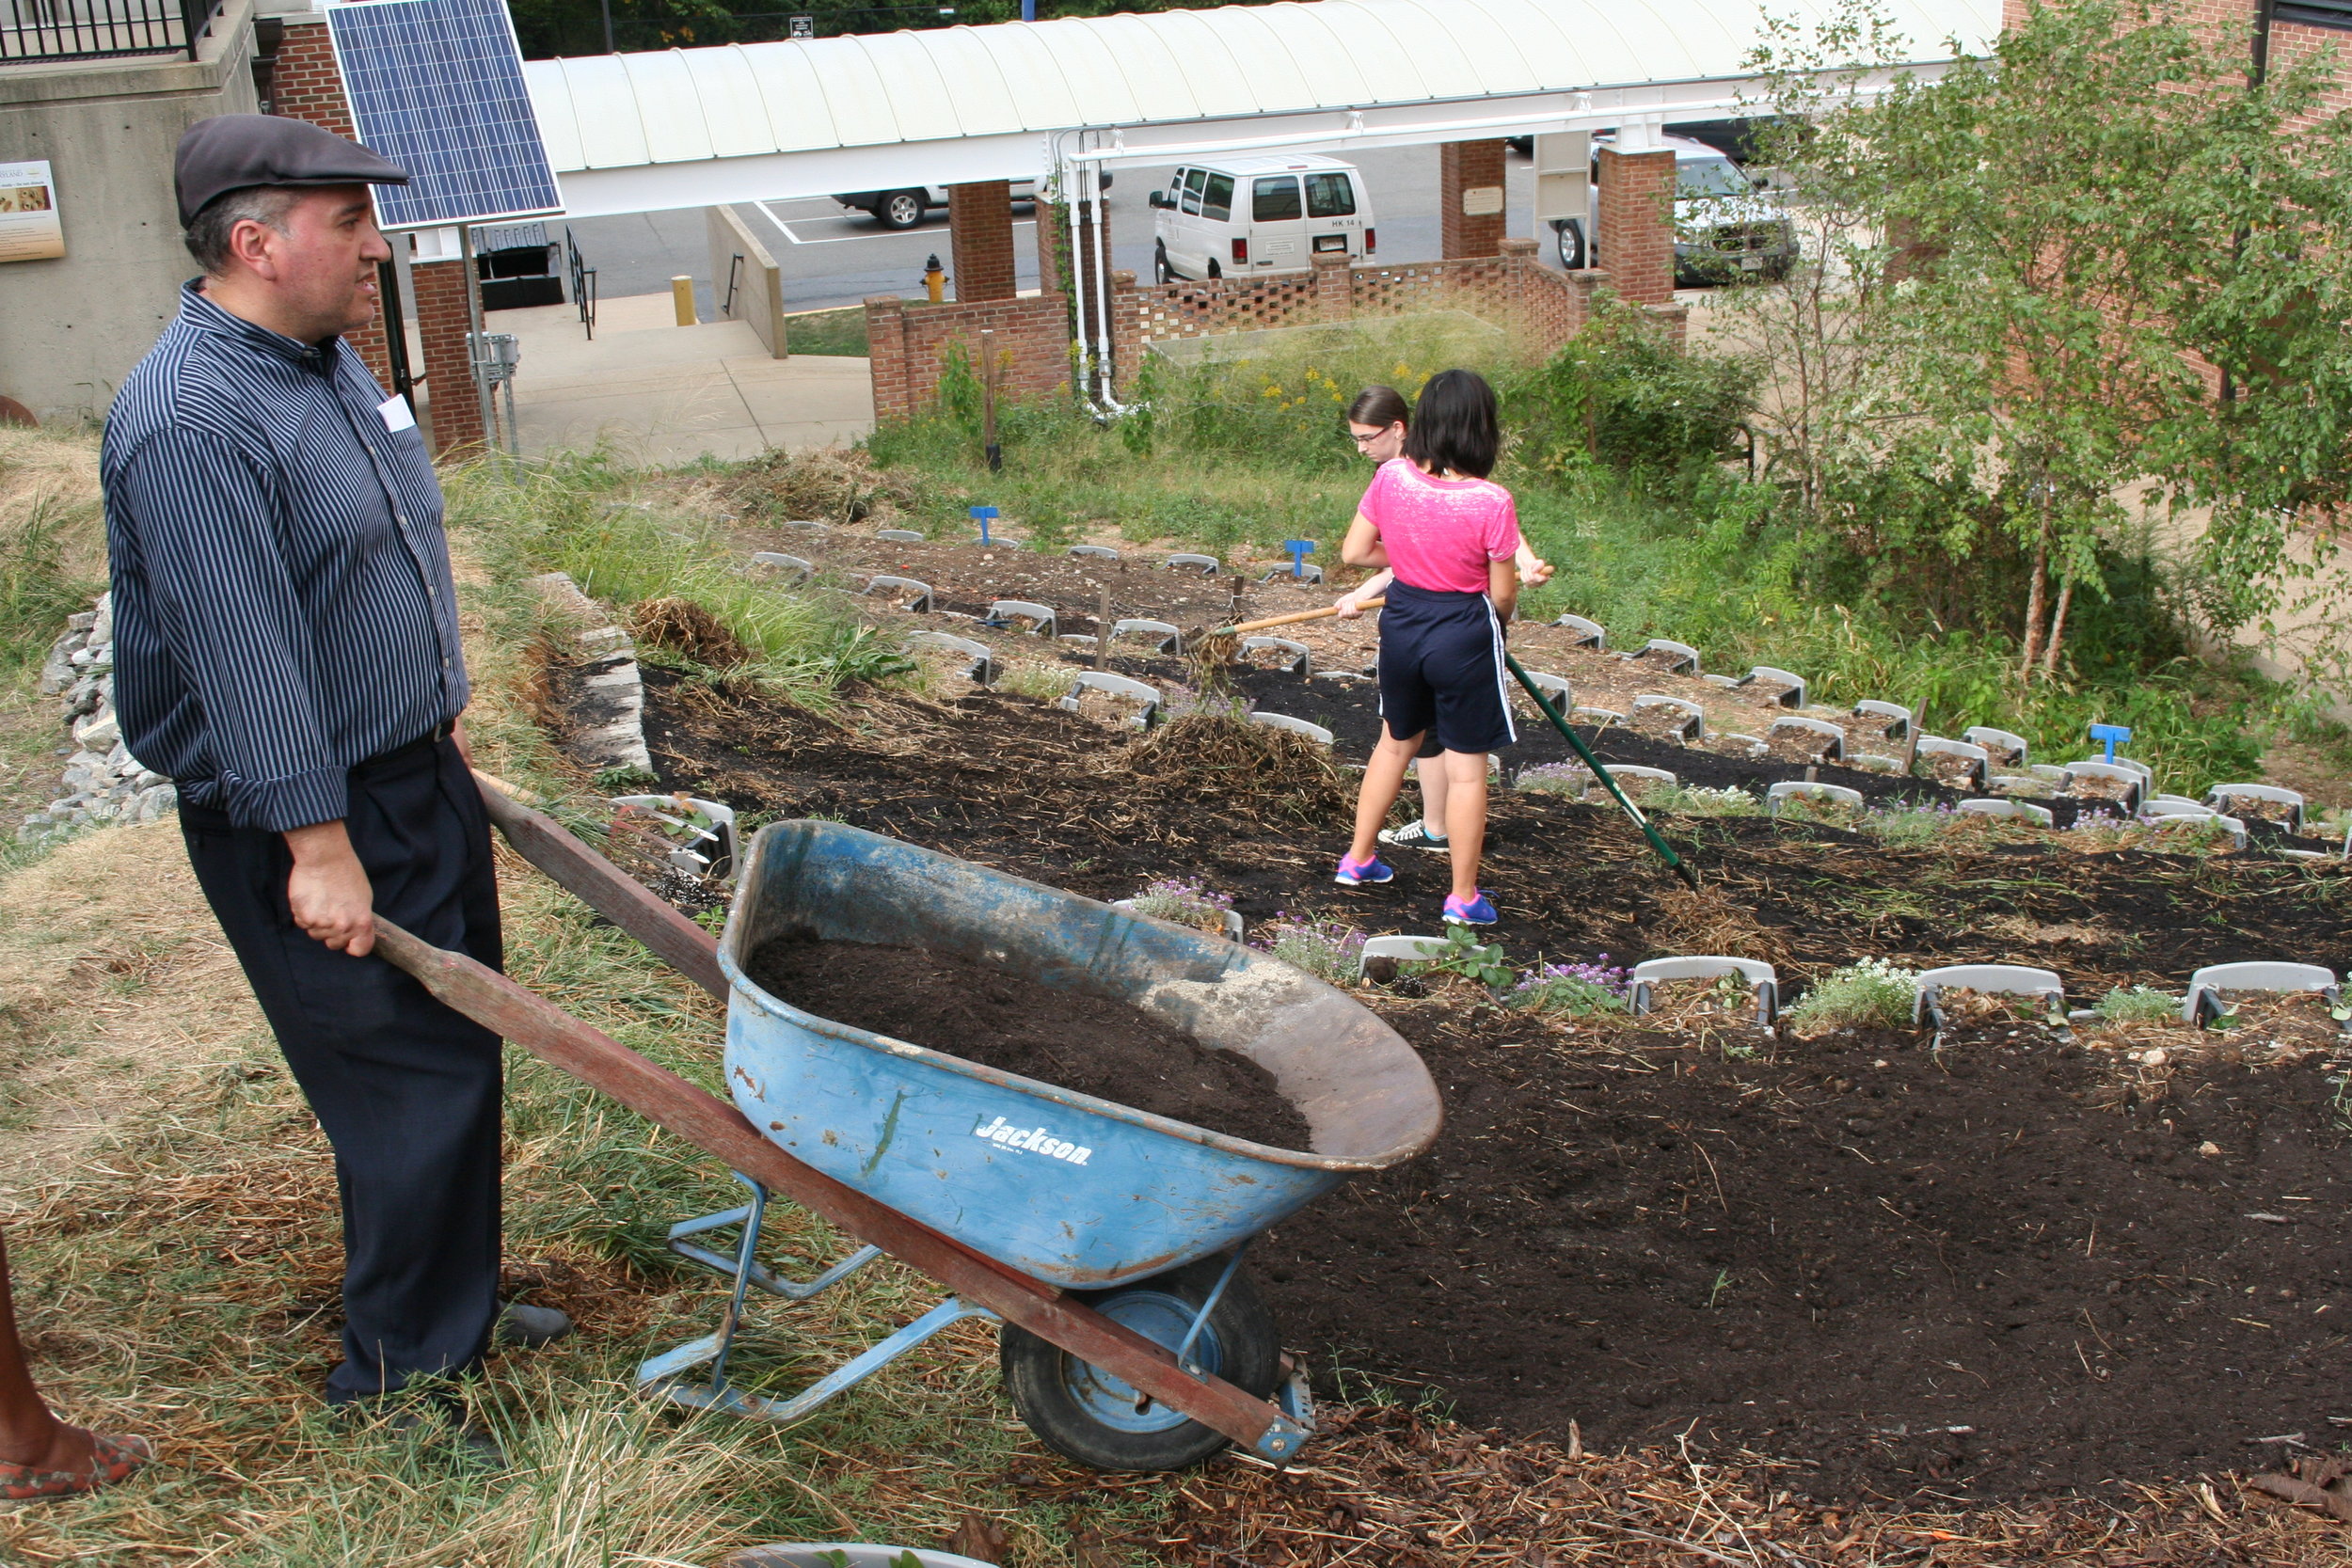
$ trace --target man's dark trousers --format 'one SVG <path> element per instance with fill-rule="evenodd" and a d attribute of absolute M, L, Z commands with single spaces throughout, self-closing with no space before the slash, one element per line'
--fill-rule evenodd
<path fill-rule="evenodd" d="M 500 1195 L 501 1079 L 500 1038 L 435 1000 L 414 979 L 375 955 L 358 958 L 327 949 L 291 921 L 287 891 L 292 856 L 280 833 L 231 827 L 224 813 L 190 805 L 180 815 L 194 870 L 336 1155 L 346 1248 L 344 1361 L 326 1380 L 330 1403 L 396 1390 L 410 1377 L 466 1370 L 480 1360 L 494 1323 L 501 1249 Z M 453 740 L 423 739 L 351 768 L 346 831 L 373 885 L 374 911 L 427 942 L 499 967 L 502 949 L 487 824 L 476 787 Z"/>

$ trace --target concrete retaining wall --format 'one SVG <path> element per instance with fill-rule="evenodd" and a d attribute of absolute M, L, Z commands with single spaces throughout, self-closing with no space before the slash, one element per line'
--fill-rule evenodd
<path fill-rule="evenodd" d="M 255 112 L 253 0 L 230 0 L 193 59 L 156 58 L 0 66 L 0 162 L 46 160 L 52 163 L 66 246 L 64 258 L 0 263 L 0 393 L 21 401 L 46 423 L 102 418 L 122 378 L 136 365 L 178 309 L 179 286 L 198 270 L 182 246 L 172 184 L 173 156 L 179 138 L 195 121 L 220 114 Z"/>
<path fill-rule="evenodd" d="M 710 257 L 710 274 L 714 298 L 726 317 L 747 322 L 774 358 L 788 358 L 780 267 L 731 206 L 707 208 L 707 227 Z M 736 284 L 731 308 L 727 308 L 731 275 Z M 739 271 L 735 260 L 741 257 Z"/>

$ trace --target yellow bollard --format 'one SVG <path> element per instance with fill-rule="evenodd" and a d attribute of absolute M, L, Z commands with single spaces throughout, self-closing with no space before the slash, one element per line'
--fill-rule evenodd
<path fill-rule="evenodd" d="M 692 278 L 688 275 L 674 276 L 671 282 L 676 325 L 684 326 L 697 325 L 698 321 Z"/>

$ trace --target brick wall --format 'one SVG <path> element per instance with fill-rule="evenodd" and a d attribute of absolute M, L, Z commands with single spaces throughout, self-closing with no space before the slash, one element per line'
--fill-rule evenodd
<path fill-rule="evenodd" d="M 2283 22 L 2272 23 L 2268 57 L 2275 70 L 2332 48 L 2338 56 L 2338 73 L 2334 87 L 2324 94 L 2319 113 L 2326 116 L 2352 108 L 2352 33 Z M 2247 58 L 2249 65 L 2256 0 L 2190 0 L 2182 11 L 2187 21 L 2204 29 L 2209 42 L 2217 50 Z M 2003 26 L 2014 26 L 2025 17 L 2027 0 L 2003 0 Z"/>
<path fill-rule="evenodd" d="M 1001 396 L 1017 399 L 1067 394 L 1071 378 L 1069 301 L 1056 293 L 1030 297 L 934 305 L 890 296 L 872 296 L 865 302 L 875 418 L 879 421 L 914 417 L 933 405 L 950 345 L 961 345 L 977 373 L 980 367 L 980 332 L 993 331 Z"/>
<path fill-rule="evenodd" d="M 1131 386 L 1148 344 L 1157 340 L 1443 309 L 1470 311 L 1503 329 L 1518 351 L 1538 358 L 1553 353 L 1590 320 L 1592 294 L 1613 282 L 1606 269 L 1563 273 L 1541 264 L 1535 240 L 1501 240 L 1499 256 L 1414 264 L 1349 266 L 1343 258 L 1320 258 L 1308 272 L 1200 282 L 1139 285 L 1130 271 L 1111 273 L 1112 340 L 1121 388 Z M 950 343 L 961 342 L 977 364 L 977 332 L 995 330 L 1009 395 L 1067 394 L 1071 376 L 1068 297 L 1051 293 L 1034 298 L 938 305 L 876 295 L 866 302 L 876 419 L 907 418 L 931 406 Z M 1682 313 L 1667 306 L 1668 325 L 1679 334 Z"/>
<path fill-rule="evenodd" d="M 331 49 L 327 25 L 322 21 L 286 24 L 277 57 L 273 79 L 273 105 L 277 115 L 310 122 L 345 138 L 355 138 L 355 129 Z M 342 335 L 378 381 L 389 388 L 391 383 L 391 370 L 383 320 L 379 318 Z"/>
<path fill-rule="evenodd" d="M 1498 256 L 1504 234 L 1505 143 L 1500 139 L 1440 144 L 1441 257 L 1450 260 Z M 1466 213 L 1465 206 L 1492 207 L 1492 212 Z"/>
<path fill-rule="evenodd" d="M 1642 304 L 1670 304 L 1674 287 L 1674 239 L 1672 204 L 1676 164 L 1671 150 L 1623 153 L 1606 148 L 1598 155 L 1598 255 L 1613 277 L 1618 293 L 1627 300 Z"/>
<path fill-rule="evenodd" d="M 1592 293 L 1611 283 L 1611 274 L 1599 269 L 1563 274 L 1539 263 L 1535 240 L 1503 239 L 1497 256 L 1422 263 L 1346 265 L 1343 259 L 1322 259 L 1311 272 L 1115 289 L 1116 341 L 1123 374 L 1132 374 L 1142 346 L 1152 341 L 1374 316 L 1393 316 L 1438 309 L 1467 310 L 1503 328 L 1521 351 L 1546 356 L 1575 334 L 1589 317 Z"/>
<path fill-rule="evenodd" d="M 1014 248 L 1009 185 L 1006 180 L 950 185 L 951 262 L 956 299 L 967 303 L 1009 299 L 1016 296 Z"/>
<path fill-rule="evenodd" d="M 423 388 L 429 402 L 432 446 L 437 457 L 481 449 L 485 440 L 478 396 L 472 379 L 467 345 L 469 327 L 464 263 L 453 261 L 415 263 L 411 273 L 422 354 Z"/>

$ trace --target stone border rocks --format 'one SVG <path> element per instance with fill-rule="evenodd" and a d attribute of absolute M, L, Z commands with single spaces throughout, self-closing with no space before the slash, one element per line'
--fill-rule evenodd
<path fill-rule="evenodd" d="M 569 745 L 579 762 L 599 772 L 619 768 L 651 776 L 654 770 L 643 732 L 644 682 L 630 637 L 566 574 L 554 571 L 526 579 L 558 612 L 573 620 L 592 623 L 590 628 L 577 632 L 575 641 L 582 662 L 576 672 L 587 710 Z"/>
<path fill-rule="evenodd" d="M 89 825 L 151 821 L 176 809 L 178 799 L 174 783 L 133 758 L 123 741 L 113 704 L 113 651 L 111 593 L 100 596 L 92 610 L 73 615 L 45 658 L 40 681 L 41 694 L 59 697 L 75 747 L 68 755 L 61 781 L 65 794 L 43 811 L 27 816 L 15 835 L 20 843 L 34 844 L 68 836 Z"/>

